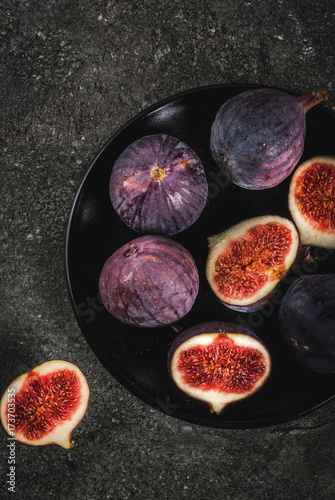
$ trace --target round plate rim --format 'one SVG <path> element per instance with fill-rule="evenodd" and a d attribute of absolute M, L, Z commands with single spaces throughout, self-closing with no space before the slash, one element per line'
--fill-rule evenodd
<path fill-rule="evenodd" d="M 230 421 L 225 420 L 221 421 L 207 420 L 202 418 L 200 422 L 198 417 L 187 414 L 173 414 L 173 412 L 167 412 L 159 405 L 155 405 L 150 397 L 142 393 L 141 398 L 131 384 L 118 373 L 114 373 L 104 365 L 100 355 L 95 352 L 89 341 L 76 307 L 71 282 L 70 271 L 68 257 L 68 248 L 73 216 L 81 193 L 89 175 L 102 154 L 111 143 L 131 125 L 166 105 L 200 92 L 207 92 L 211 90 L 240 89 L 244 90 L 264 88 L 278 90 L 294 95 L 300 94 L 278 87 L 259 84 L 244 84 L 234 83 L 232 84 L 216 84 L 208 85 L 187 89 L 169 96 L 165 97 L 150 105 L 137 113 L 116 130 L 95 155 L 85 172 L 78 186 L 72 202 L 66 224 L 65 234 L 64 257 L 65 274 L 67 290 L 74 315 L 81 331 L 90 348 L 99 361 L 110 374 L 128 391 L 140 400 L 164 414 L 179 420 L 203 427 L 222 429 L 241 429 L 262 428 L 286 423 L 299 418 L 312 412 L 328 403 L 335 397 L 335 394 L 311 407 L 302 410 L 298 412 L 294 411 L 283 416 L 273 417 L 255 421 Z M 335 113 L 323 106 L 322 110 L 335 118 Z"/>

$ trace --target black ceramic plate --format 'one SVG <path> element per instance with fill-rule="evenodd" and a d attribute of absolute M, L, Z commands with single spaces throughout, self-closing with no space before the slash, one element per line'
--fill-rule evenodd
<path fill-rule="evenodd" d="M 205 263 L 207 256 L 207 237 L 218 232 L 243 219 L 263 214 L 276 214 L 291 218 L 286 204 L 290 177 L 277 187 L 262 191 L 248 191 L 227 182 L 213 162 L 209 149 L 210 128 L 219 107 L 232 96 L 254 87 L 214 85 L 185 92 L 160 102 L 135 117 L 113 136 L 96 157 L 83 180 L 74 202 L 68 224 L 66 242 L 66 271 L 71 300 L 80 328 L 93 351 L 104 366 L 120 383 L 141 400 L 170 416 L 199 425 L 221 428 L 246 428 L 266 426 L 291 420 L 323 404 L 335 395 L 335 376 L 315 374 L 296 363 L 287 351 L 281 340 L 278 329 L 277 318 L 280 300 L 290 282 L 299 276 L 299 270 L 282 284 L 276 302 L 256 313 L 246 314 L 237 313 L 223 306 L 209 288 L 205 276 Z M 103 307 L 99 299 L 98 280 L 103 263 L 117 248 L 140 235 L 123 224 L 114 211 L 109 199 L 109 179 L 114 162 L 128 145 L 142 136 L 156 133 L 167 133 L 180 139 L 196 151 L 205 166 L 209 187 L 209 202 L 200 218 L 192 227 L 173 237 L 191 252 L 199 269 L 200 279 L 200 291 L 194 306 L 183 322 L 184 327 L 211 320 L 237 321 L 248 326 L 262 339 L 270 351 L 273 363 L 272 372 L 264 387 L 251 397 L 227 406 L 219 416 L 211 413 L 207 404 L 190 398 L 179 390 L 170 379 L 166 367 L 168 350 L 176 334 L 171 327 L 144 329 L 128 326 L 113 318 Z M 308 111 L 306 145 L 301 161 L 317 154 L 335 154 L 335 115 L 320 105 Z M 313 252 L 317 260 L 302 270 L 305 274 L 312 273 L 335 272 L 335 253 L 316 248 Z"/>

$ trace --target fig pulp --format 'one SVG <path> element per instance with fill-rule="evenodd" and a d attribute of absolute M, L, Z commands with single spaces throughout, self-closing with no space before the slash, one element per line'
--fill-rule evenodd
<path fill-rule="evenodd" d="M 9 386 L 3 395 L 0 403 L 1 423 L 10 436 L 25 444 L 39 446 L 51 444 L 57 444 L 66 449 L 73 447 L 71 435 L 84 416 L 88 405 L 89 395 L 89 388 L 85 377 L 78 367 L 71 363 L 59 360 L 45 362 L 32 370 L 16 378 Z"/>
<path fill-rule="evenodd" d="M 243 188 L 254 190 L 259 190 L 273 187 L 279 184 L 291 173 L 301 157 L 304 147 L 306 125 L 305 120 L 306 112 L 313 106 L 328 98 L 324 90 L 310 93 L 302 97 L 296 97 L 274 89 L 257 89 L 244 92 L 232 98 L 222 105 L 218 112 L 212 125 L 210 142 L 212 155 L 217 164 L 226 174 L 232 182 Z"/>
<path fill-rule="evenodd" d="M 281 333 L 285 343 L 300 363 L 313 371 L 321 373 L 335 373 L 335 275 L 306 275 L 296 280 L 289 288 L 284 297 L 279 310 L 279 324 Z"/>
<path fill-rule="evenodd" d="M 209 246 L 209 252 L 206 265 L 206 275 L 211 288 L 224 305 L 232 309 L 243 312 L 249 312 L 258 310 L 266 304 L 270 297 L 271 293 L 290 268 L 296 259 L 299 247 L 299 236 L 292 222 L 280 216 L 260 216 L 243 221 L 217 235 L 208 238 Z"/>
<path fill-rule="evenodd" d="M 220 414 L 225 406 L 229 403 L 238 401 L 252 395 L 263 386 L 270 373 L 271 367 L 271 360 L 269 352 L 255 334 L 242 326 L 223 322 L 208 322 L 189 328 L 178 335 L 171 346 L 168 356 L 168 370 L 175 384 L 186 394 L 209 404 L 212 412 Z"/>
<path fill-rule="evenodd" d="M 150 234 L 173 235 L 191 226 L 198 218 L 202 212 L 207 201 L 208 187 L 204 169 L 200 159 L 190 147 L 176 138 L 165 134 L 157 134 L 143 137 L 128 146 L 115 163 L 110 178 L 110 198 L 114 208 L 123 222 L 136 231 L 143 234 Z"/>
<path fill-rule="evenodd" d="M 302 163 L 296 170 L 291 180 L 289 194 L 289 208 L 293 219 L 298 229 L 302 244 L 307 245 L 318 246 L 330 249 L 335 249 L 335 157 L 325 156 L 316 156 Z"/>
<path fill-rule="evenodd" d="M 102 301 L 107 310 L 115 317 L 123 322 L 134 326 L 145 327 L 157 327 L 171 324 L 185 316 L 192 307 L 198 293 L 199 285 L 199 279 L 197 267 L 191 254 L 180 244 L 167 237 L 156 235 L 146 235 L 133 240 L 114 252 L 104 265 L 99 280 L 99 288 Z"/>

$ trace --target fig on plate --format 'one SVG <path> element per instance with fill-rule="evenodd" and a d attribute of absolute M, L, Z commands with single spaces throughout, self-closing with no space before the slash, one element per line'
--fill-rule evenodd
<path fill-rule="evenodd" d="M 214 159 L 218 165 L 226 174 L 232 182 L 241 187 L 251 190 L 259 190 L 274 187 L 283 181 L 293 170 L 301 157 L 304 147 L 306 126 L 305 119 L 306 112 L 315 105 L 328 98 L 325 91 L 312 92 L 302 97 L 296 97 L 274 89 L 257 89 L 247 91 L 235 96 L 222 105 L 218 112 L 212 125 L 210 143 L 211 151 Z"/>
<path fill-rule="evenodd" d="M 292 222 L 285 218 L 278 216 L 267 215 L 251 218 L 240 222 L 219 234 L 209 237 L 209 251 L 206 266 L 206 275 L 211 288 L 224 305 L 232 309 L 243 312 L 250 312 L 258 310 L 266 304 L 275 288 L 296 260 L 299 248 L 299 236 Z"/>
<path fill-rule="evenodd" d="M 171 345 L 168 356 L 168 370 L 177 387 L 193 398 L 198 399 L 209 404 L 212 412 L 219 414 L 227 404 L 240 400 L 252 395 L 263 386 L 271 371 L 271 358 L 267 349 L 254 333 L 239 325 L 230 323 L 214 321 L 197 325 L 187 329 L 178 335 Z"/>
<path fill-rule="evenodd" d="M 35 446 L 57 444 L 65 449 L 73 448 L 74 444 L 71 440 L 71 435 L 84 416 L 88 405 L 90 391 L 85 377 L 79 368 L 75 365 L 66 361 L 58 360 L 44 362 L 32 370 L 18 377 L 11 383 L 2 396 L 0 404 L 1 421 L 4 428 L 11 437 L 22 443 Z"/>
<path fill-rule="evenodd" d="M 289 208 L 293 219 L 298 229 L 302 244 L 306 245 L 317 246 L 330 249 L 335 249 L 335 157 L 327 156 L 316 156 L 302 163 L 295 171 L 290 184 L 289 197 Z"/>
<path fill-rule="evenodd" d="M 114 252 L 105 263 L 102 269 L 99 281 L 99 288 L 102 301 L 107 310 L 115 317 L 125 323 L 140 327 L 158 327 L 174 323 L 188 313 L 192 307 L 197 296 L 199 287 L 199 279 L 197 267 L 191 254 L 181 245 L 168 237 L 157 235 L 147 235 L 132 240 Z"/>
<path fill-rule="evenodd" d="M 150 234 L 173 235 L 189 227 L 199 218 L 207 202 L 208 186 L 204 168 L 197 154 L 187 145 L 178 139 L 166 134 L 157 134 L 143 137 L 128 146 L 115 163 L 111 173 L 109 190 L 112 205 L 123 222 L 136 231 L 143 234 Z"/>
<path fill-rule="evenodd" d="M 305 275 L 291 284 L 280 306 L 279 313 L 279 326 L 284 341 L 299 362 L 310 370 L 321 373 L 335 373 L 335 274 L 325 275 Z"/>

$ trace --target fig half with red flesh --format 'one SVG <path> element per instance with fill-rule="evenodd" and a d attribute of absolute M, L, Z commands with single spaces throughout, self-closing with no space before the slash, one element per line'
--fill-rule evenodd
<path fill-rule="evenodd" d="M 143 327 L 159 327 L 174 323 L 186 315 L 193 306 L 199 290 L 199 275 L 194 259 L 188 250 L 175 241 L 165 236 L 153 235 L 147 235 L 132 240 L 114 252 L 106 261 L 101 272 L 99 282 L 99 288 L 102 301 L 107 310 L 117 319 L 132 326 Z"/>
<path fill-rule="evenodd" d="M 232 182 L 243 188 L 253 190 L 260 190 L 274 187 L 283 181 L 293 170 L 297 164 L 303 152 L 305 139 L 306 125 L 305 117 L 308 110 L 317 104 L 327 99 L 325 90 L 314 91 L 301 97 L 297 97 L 275 89 L 255 89 L 244 92 L 233 97 L 223 104 L 217 113 L 211 129 L 210 147 L 214 159 L 220 168 L 225 172 Z"/>
<path fill-rule="evenodd" d="M 208 322 L 189 328 L 178 335 L 172 344 L 168 356 L 168 370 L 177 387 L 190 396 L 205 402 L 209 404 L 212 412 L 220 414 L 227 404 L 249 397 L 261 388 L 269 376 L 271 369 L 271 358 L 268 350 L 253 332 L 239 325 L 225 322 Z"/>
<path fill-rule="evenodd" d="M 111 175 L 109 188 L 112 205 L 123 222 L 136 231 L 143 234 L 152 234 L 173 235 L 189 227 L 199 218 L 207 202 L 208 186 L 204 168 L 198 156 L 189 146 L 178 139 L 166 134 L 156 134 L 142 137 L 127 147 L 114 164 Z"/>
<path fill-rule="evenodd" d="M 302 244 L 306 245 L 317 246 L 330 249 L 335 249 L 335 157 L 329 156 L 315 156 L 302 163 L 296 170 L 291 180 L 289 194 L 289 208 L 293 219 L 298 229 Z"/>
<path fill-rule="evenodd" d="M 1 421 L 4 428 L 11 437 L 24 444 L 35 446 L 57 444 L 65 449 L 73 448 L 74 444 L 71 440 L 72 433 L 85 415 L 88 404 L 90 391 L 86 378 L 77 366 L 69 362 L 61 360 L 53 360 L 44 363 L 17 378 L 11 383 L 2 396 L 0 404 Z"/>
<path fill-rule="evenodd" d="M 299 248 L 299 236 L 292 222 L 283 217 L 270 215 L 257 217 L 245 220 L 218 234 L 208 238 L 209 246 L 209 252 L 206 265 L 206 271 L 207 279 L 212 289 L 219 299 L 229 308 L 243 312 L 249 312 L 258 310 L 266 304 L 275 288 L 296 260 Z"/>

